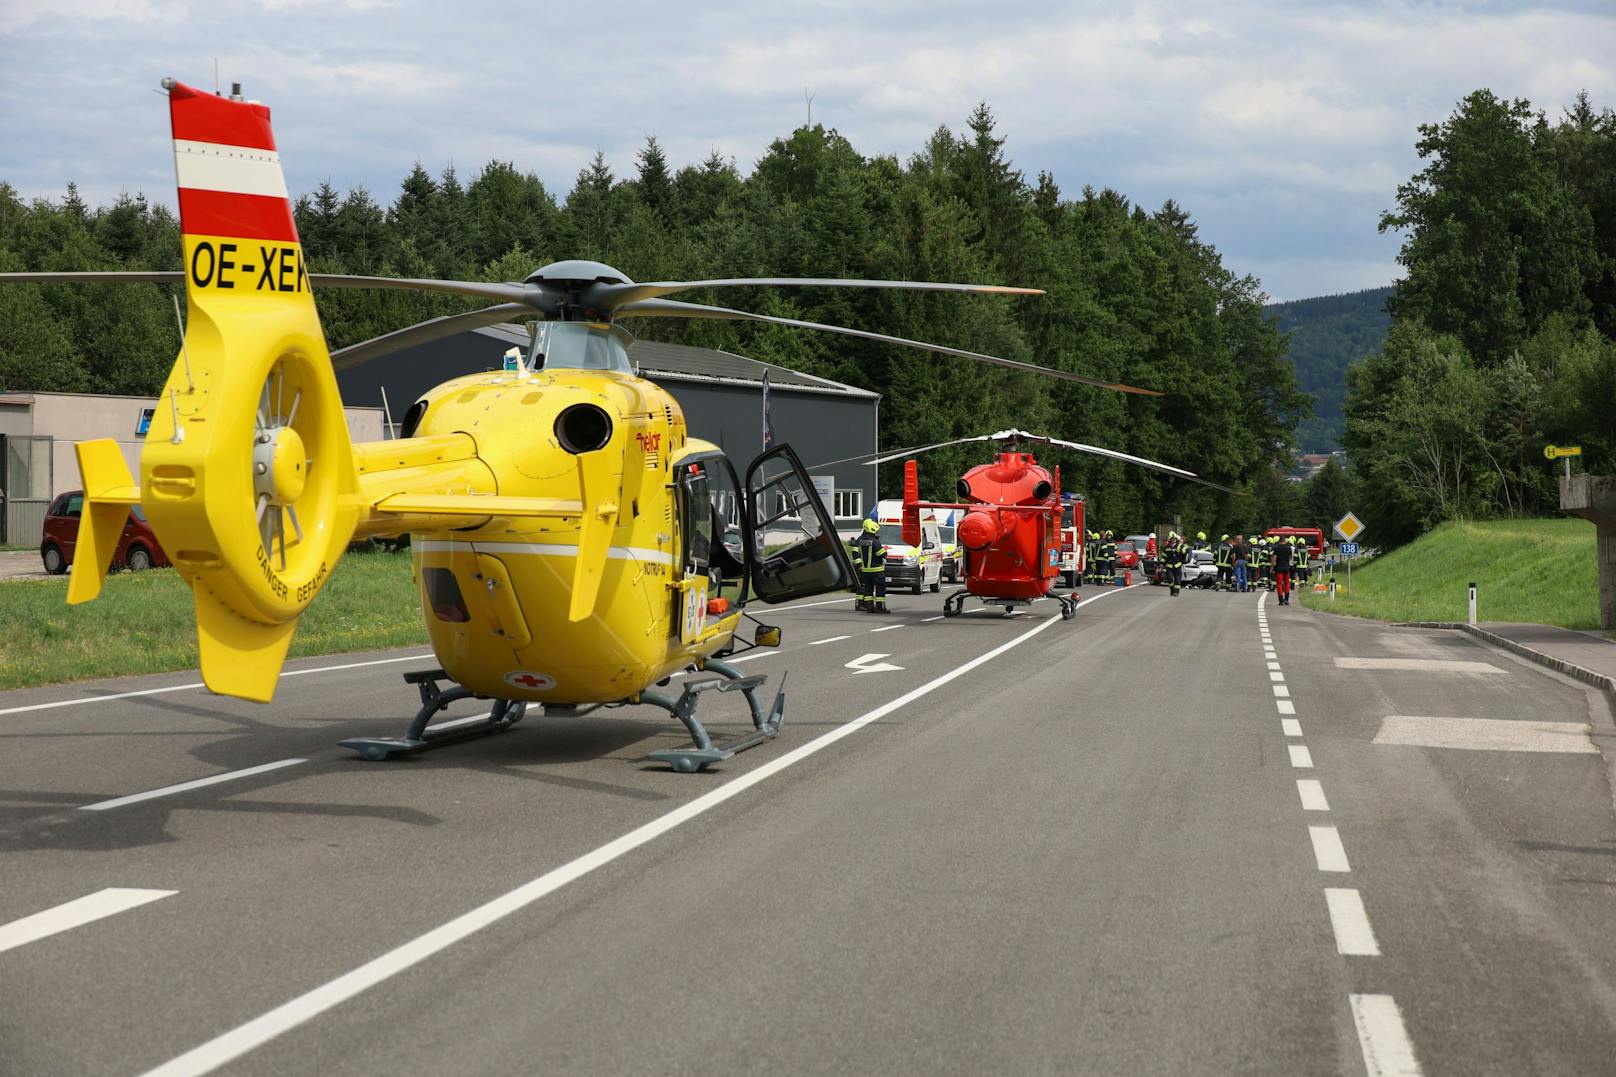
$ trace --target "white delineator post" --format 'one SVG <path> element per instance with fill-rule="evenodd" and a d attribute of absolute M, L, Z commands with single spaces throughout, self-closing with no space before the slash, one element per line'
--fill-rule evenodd
<path fill-rule="evenodd" d="M 1468 618 L 1469 624 L 1474 625 L 1477 623 L 1477 584 L 1473 581 L 1468 584 Z"/>

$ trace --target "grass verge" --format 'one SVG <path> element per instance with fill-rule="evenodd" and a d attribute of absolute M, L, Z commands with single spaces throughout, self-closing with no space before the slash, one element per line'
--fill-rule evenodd
<path fill-rule="evenodd" d="M 197 668 L 198 657 L 191 592 L 173 569 L 109 575 L 100 599 L 74 608 L 66 606 L 66 578 L 0 581 L 0 690 L 67 681 Z M 408 552 L 378 552 L 347 553 L 301 620 L 289 652 L 293 657 L 425 644 L 426 634 Z"/>
<path fill-rule="evenodd" d="M 1567 518 L 1445 523 L 1414 542 L 1369 562 L 1353 565 L 1351 593 L 1347 592 L 1345 569 L 1337 571 L 1338 596 L 1333 603 L 1326 594 L 1303 593 L 1302 604 L 1310 608 L 1388 621 L 1463 621 L 1467 619 L 1467 587 L 1473 580 L 1478 586 L 1478 621 L 1544 623 L 1575 629 L 1599 628 L 1595 526 L 1585 520 Z"/>

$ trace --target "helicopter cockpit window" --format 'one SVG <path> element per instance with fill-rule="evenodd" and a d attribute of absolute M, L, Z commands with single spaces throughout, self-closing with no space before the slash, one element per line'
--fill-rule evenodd
<path fill-rule="evenodd" d="M 713 534 L 712 502 L 705 468 L 700 462 L 684 465 L 680 485 L 685 557 L 684 570 L 686 576 L 706 575 L 711 557 Z"/>
<path fill-rule="evenodd" d="M 830 515 L 793 452 L 783 445 L 761 456 L 748 470 L 747 485 L 753 515 L 752 528 L 758 555 L 750 575 L 755 594 L 769 603 L 842 589 L 850 585 L 854 576 L 845 551 L 830 521 Z"/>
<path fill-rule="evenodd" d="M 539 369 L 550 371 L 566 369 L 609 371 L 630 373 L 632 368 L 622 344 L 607 329 L 576 322 L 553 322 L 540 324 L 536 339 L 536 354 L 540 356 Z"/>

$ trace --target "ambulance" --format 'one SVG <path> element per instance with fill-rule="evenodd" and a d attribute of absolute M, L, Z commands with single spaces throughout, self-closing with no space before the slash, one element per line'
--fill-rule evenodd
<path fill-rule="evenodd" d="M 886 551 L 885 576 L 888 589 L 908 588 L 916 595 L 926 588 L 935 593 L 940 591 L 945 557 L 939 522 L 935 510 L 920 509 L 921 546 L 917 548 L 904 543 L 902 533 L 902 500 L 882 500 L 877 503 L 876 518 L 880 528 L 880 538 Z"/>

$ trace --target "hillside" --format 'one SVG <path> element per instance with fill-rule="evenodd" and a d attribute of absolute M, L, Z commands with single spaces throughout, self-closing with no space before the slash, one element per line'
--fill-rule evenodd
<path fill-rule="evenodd" d="M 1595 529 L 1587 520 L 1559 518 L 1445 523 L 1407 545 L 1352 570 L 1352 594 L 1340 593 L 1334 603 L 1324 594 L 1305 593 L 1302 603 L 1311 608 L 1390 621 L 1464 621 L 1467 615 L 1467 586 L 1472 580 L 1478 584 L 1478 620 L 1544 623 L 1576 629 L 1597 629 L 1599 621 Z M 1345 570 L 1337 572 L 1337 586 L 1345 586 Z"/>
<path fill-rule="evenodd" d="M 1290 334 L 1290 355 L 1300 389 L 1315 396 L 1314 417 L 1299 424 L 1297 432 L 1298 448 L 1304 452 L 1328 452 L 1342 447 L 1347 366 L 1379 348 L 1391 321 L 1384 305 L 1393 288 L 1387 287 L 1268 305 L 1264 311 L 1276 317 L 1280 330 Z"/>

